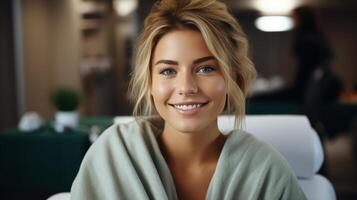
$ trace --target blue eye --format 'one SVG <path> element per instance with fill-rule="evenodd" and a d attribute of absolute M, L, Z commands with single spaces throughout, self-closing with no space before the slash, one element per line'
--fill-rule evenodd
<path fill-rule="evenodd" d="M 175 71 L 174 70 L 170 68 L 165 68 L 167 69 L 164 69 L 159 73 L 165 76 L 171 76 L 175 74 Z"/>
<path fill-rule="evenodd" d="M 211 72 L 215 70 L 215 68 L 211 66 L 202 66 L 204 67 L 200 67 L 198 71 L 198 72 L 203 73 L 207 73 Z"/>

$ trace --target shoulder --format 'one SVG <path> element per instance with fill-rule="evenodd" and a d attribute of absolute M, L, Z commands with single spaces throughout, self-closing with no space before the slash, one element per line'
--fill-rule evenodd
<path fill-rule="evenodd" d="M 287 160 L 271 145 L 262 141 L 261 141 L 251 134 L 242 130 L 234 130 L 228 138 L 226 151 L 230 154 L 229 158 L 230 166 L 234 166 L 232 170 L 232 174 L 239 174 L 241 177 L 240 182 L 244 191 L 252 195 L 257 194 L 264 196 L 262 199 L 279 199 L 284 195 L 288 196 L 288 199 L 303 199 L 303 193 L 297 181 L 295 174 Z"/>
<path fill-rule="evenodd" d="M 121 124 L 116 124 L 106 129 L 96 141 L 92 145 L 87 152 L 83 159 L 78 173 L 72 185 L 71 193 L 76 197 L 93 194 L 103 197 L 98 199 L 105 199 L 106 196 L 111 195 L 114 197 L 118 195 L 132 194 L 122 188 L 126 188 L 125 183 L 129 181 L 133 184 L 137 184 L 138 181 L 137 166 L 148 166 L 147 160 L 151 160 L 152 153 L 151 149 L 156 148 L 154 147 L 155 137 L 152 135 L 150 126 L 147 126 L 147 122 L 143 121 L 132 121 L 132 122 Z M 120 190 L 121 194 L 117 194 Z M 94 199 L 91 197 L 87 199 Z"/>
<path fill-rule="evenodd" d="M 145 146 L 152 143 L 152 138 L 155 138 L 155 129 L 148 120 L 143 119 L 141 120 L 135 120 L 125 123 L 115 124 L 106 129 L 91 146 L 87 152 L 86 157 L 92 157 L 98 154 L 108 154 L 108 152 L 123 153 L 123 152 L 128 153 L 136 148 L 141 146 Z M 102 155 L 97 157 L 102 157 Z"/>
<path fill-rule="evenodd" d="M 263 160 L 269 161 L 270 165 L 275 165 L 278 167 L 288 168 L 290 171 L 290 166 L 286 160 L 273 146 L 258 139 L 253 135 L 243 130 L 235 130 L 230 133 L 228 144 L 229 151 L 236 152 L 240 152 L 237 154 L 243 154 L 254 155 L 254 157 L 249 158 L 250 162 L 260 161 L 259 164 Z"/>

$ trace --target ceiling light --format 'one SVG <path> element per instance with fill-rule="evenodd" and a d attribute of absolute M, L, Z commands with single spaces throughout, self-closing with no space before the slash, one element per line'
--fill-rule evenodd
<path fill-rule="evenodd" d="M 257 9 L 262 13 L 266 15 L 285 15 L 291 12 L 291 11 L 295 6 L 296 8 L 297 1 L 295 0 L 256 0 L 253 2 L 256 9 Z"/>
<path fill-rule="evenodd" d="M 138 5 L 138 1 L 136 0 L 114 0 L 113 3 L 114 8 L 118 15 L 123 17 L 127 16 L 133 12 L 137 7 Z"/>
<path fill-rule="evenodd" d="M 293 27 L 293 22 L 291 18 L 287 16 L 262 16 L 255 20 L 255 24 L 258 29 L 265 32 L 279 32 L 291 30 Z"/>

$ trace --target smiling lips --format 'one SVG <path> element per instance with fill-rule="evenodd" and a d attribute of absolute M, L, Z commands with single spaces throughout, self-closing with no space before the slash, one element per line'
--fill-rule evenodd
<path fill-rule="evenodd" d="M 208 102 L 203 103 L 189 102 L 191 103 L 186 103 L 172 104 L 168 104 L 174 107 L 176 109 L 183 111 L 188 111 L 195 110 L 206 105 Z"/>

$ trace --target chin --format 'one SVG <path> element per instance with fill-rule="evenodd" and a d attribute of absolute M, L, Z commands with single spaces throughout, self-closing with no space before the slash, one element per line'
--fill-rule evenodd
<path fill-rule="evenodd" d="M 208 124 L 196 123 L 191 120 L 188 122 L 184 120 L 184 121 L 179 122 L 181 123 L 173 122 L 176 124 L 172 126 L 172 128 L 182 133 L 192 133 L 199 132 L 203 130 L 209 126 Z"/>

